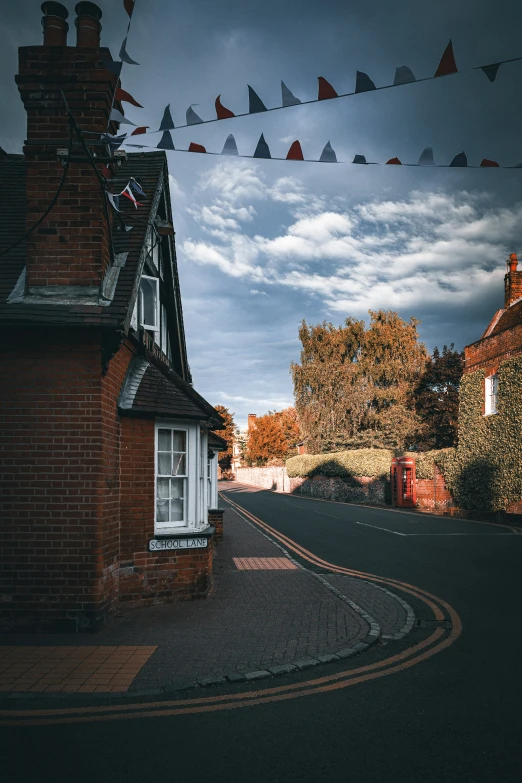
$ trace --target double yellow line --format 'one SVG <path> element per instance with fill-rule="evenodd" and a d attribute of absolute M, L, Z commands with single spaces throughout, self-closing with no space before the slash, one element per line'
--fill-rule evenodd
<path fill-rule="evenodd" d="M 0 710 L 0 726 L 34 726 L 99 722 L 168 717 L 221 711 L 284 701 L 331 692 L 400 672 L 426 660 L 447 648 L 459 637 L 462 631 L 462 624 L 457 613 L 448 603 L 426 591 L 404 582 L 334 565 L 315 555 L 273 528 L 227 497 L 227 501 L 235 510 L 305 561 L 337 573 L 374 581 L 402 591 L 415 597 L 426 604 L 432 612 L 435 620 L 442 620 L 447 616 L 451 619 L 452 627 L 450 633 L 437 627 L 429 637 L 398 654 L 377 662 L 313 679 L 289 684 L 228 695 L 101 706 L 60 708 L 52 709 Z"/>

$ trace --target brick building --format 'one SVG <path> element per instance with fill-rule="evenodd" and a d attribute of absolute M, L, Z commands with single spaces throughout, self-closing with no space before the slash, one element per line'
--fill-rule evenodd
<path fill-rule="evenodd" d="M 224 443 L 210 431 L 223 425 L 217 411 L 193 389 L 186 351 L 165 152 L 113 155 L 104 134 L 118 131 L 109 119 L 117 78 L 103 63 L 112 60 L 109 50 L 99 46 L 101 12 L 93 3 L 77 3 L 77 46 L 67 46 L 67 11 L 60 3 L 43 3 L 44 45 L 20 48 L 16 80 L 27 114 L 27 137 L 22 155 L 0 153 L 0 320 L 2 327 L 0 402 L 0 627 L 5 630 L 30 627 L 96 629 L 122 601 L 139 604 L 204 596 L 211 585 L 213 520 L 217 520 L 217 454 Z M 116 194 L 133 178 L 144 194 L 138 208 L 121 196 L 118 213 L 107 202 L 105 176 Z M 55 198 L 48 217 L 34 230 L 29 231 Z M 74 130 L 65 102 L 80 130 Z M 25 241 L 11 246 L 28 231 Z"/>

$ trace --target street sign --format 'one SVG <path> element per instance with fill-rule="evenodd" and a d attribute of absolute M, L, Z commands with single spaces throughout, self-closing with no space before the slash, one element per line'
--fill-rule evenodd
<path fill-rule="evenodd" d="M 149 551 L 172 550 L 199 548 L 206 548 L 208 545 L 208 537 L 182 537 L 184 538 L 160 539 L 154 539 L 149 541 Z"/>

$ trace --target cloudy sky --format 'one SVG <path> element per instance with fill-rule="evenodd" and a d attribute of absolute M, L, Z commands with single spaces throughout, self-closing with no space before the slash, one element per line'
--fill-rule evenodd
<path fill-rule="evenodd" d="M 249 412 L 260 414 L 293 404 L 289 364 L 299 359 L 298 329 L 300 321 L 342 323 L 347 316 L 367 318 L 369 309 L 386 308 L 421 320 L 420 333 L 428 348 L 453 342 L 459 348 L 479 338 L 494 310 L 502 306 L 505 260 L 510 252 L 522 252 L 522 170 L 406 168 L 244 160 L 168 152 L 188 352 L 196 388 L 212 403 L 228 405 L 242 426 Z M 248 110 L 248 83 L 269 107 L 281 105 L 280 79 L 303 101 L 317 97 L 317 76 L 326 77 L 339 93 L 354 90 L 356 69 L 368 73 L 378 87 L 392 82 L 396 66 L 408 65 L 419 79 L 433 74 L 450 37 L 460 70 L 522 55 L 519 32 L 522 13 L 517 0 L 368 0 L 363 3 L 326 0 L 194 0 L 184 4 L 158 0 L 137 0 L 127 50 L 140 66 L 124 65 L 122 84 L 145 108 L 128 107 L 125 114 L 136 123 L 157 127 L 166 104 L 170 103 L 175 125 L 183 125 L 189 104 L 206 120 L 214 117 L 214 99 L 221 93 L 223 104 L 238 113 Z M 186 149 L 191 140 L 219 153 L 229 132 L 234 134 L 241 154 L 252 154 L 262 131 L 274 155 L 285 156 L 292 141 L 300 139 L 305 157 L 317 159 L 328 140 L 342 161 L 351 161 L 356 153 L 382 163 L 395 156 L 415 164 L 424 146 L 433 145 L 436 163 L 447 163 L 463 149 L 473 165 L 487 157 L 507 166 L 522 161 L 520 85 L 522 81 L 522 62 L 502 66 L 494 84 L 478 71 L 394 89 L 174 131 L 175 146 Z M 41 43 L 39 2 L 19 0 L 3 8 L 0 20 L 2 99 L 0 145 L 10 152 L 20 151 L 25 131 L 25 117 L 13 78 L 17 68 L 17 46 Z M 101 0 L 103 40 L 116 59 L 128 22 L 120 0 Z M 74 26 L 73 2 L 67 3 L 71 18 Z"/>

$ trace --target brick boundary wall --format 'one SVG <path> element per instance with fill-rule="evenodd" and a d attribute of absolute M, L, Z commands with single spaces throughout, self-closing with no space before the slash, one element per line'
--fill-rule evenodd
<path fill-rule="evenodd" d="M 224 509 L 208 509 L 208 521 L 209 525 L 215 527 L 215 533 L 213 539 L 214 543 L 222 543 L 224 533 L 223 529 L 223 525 Z"/>

